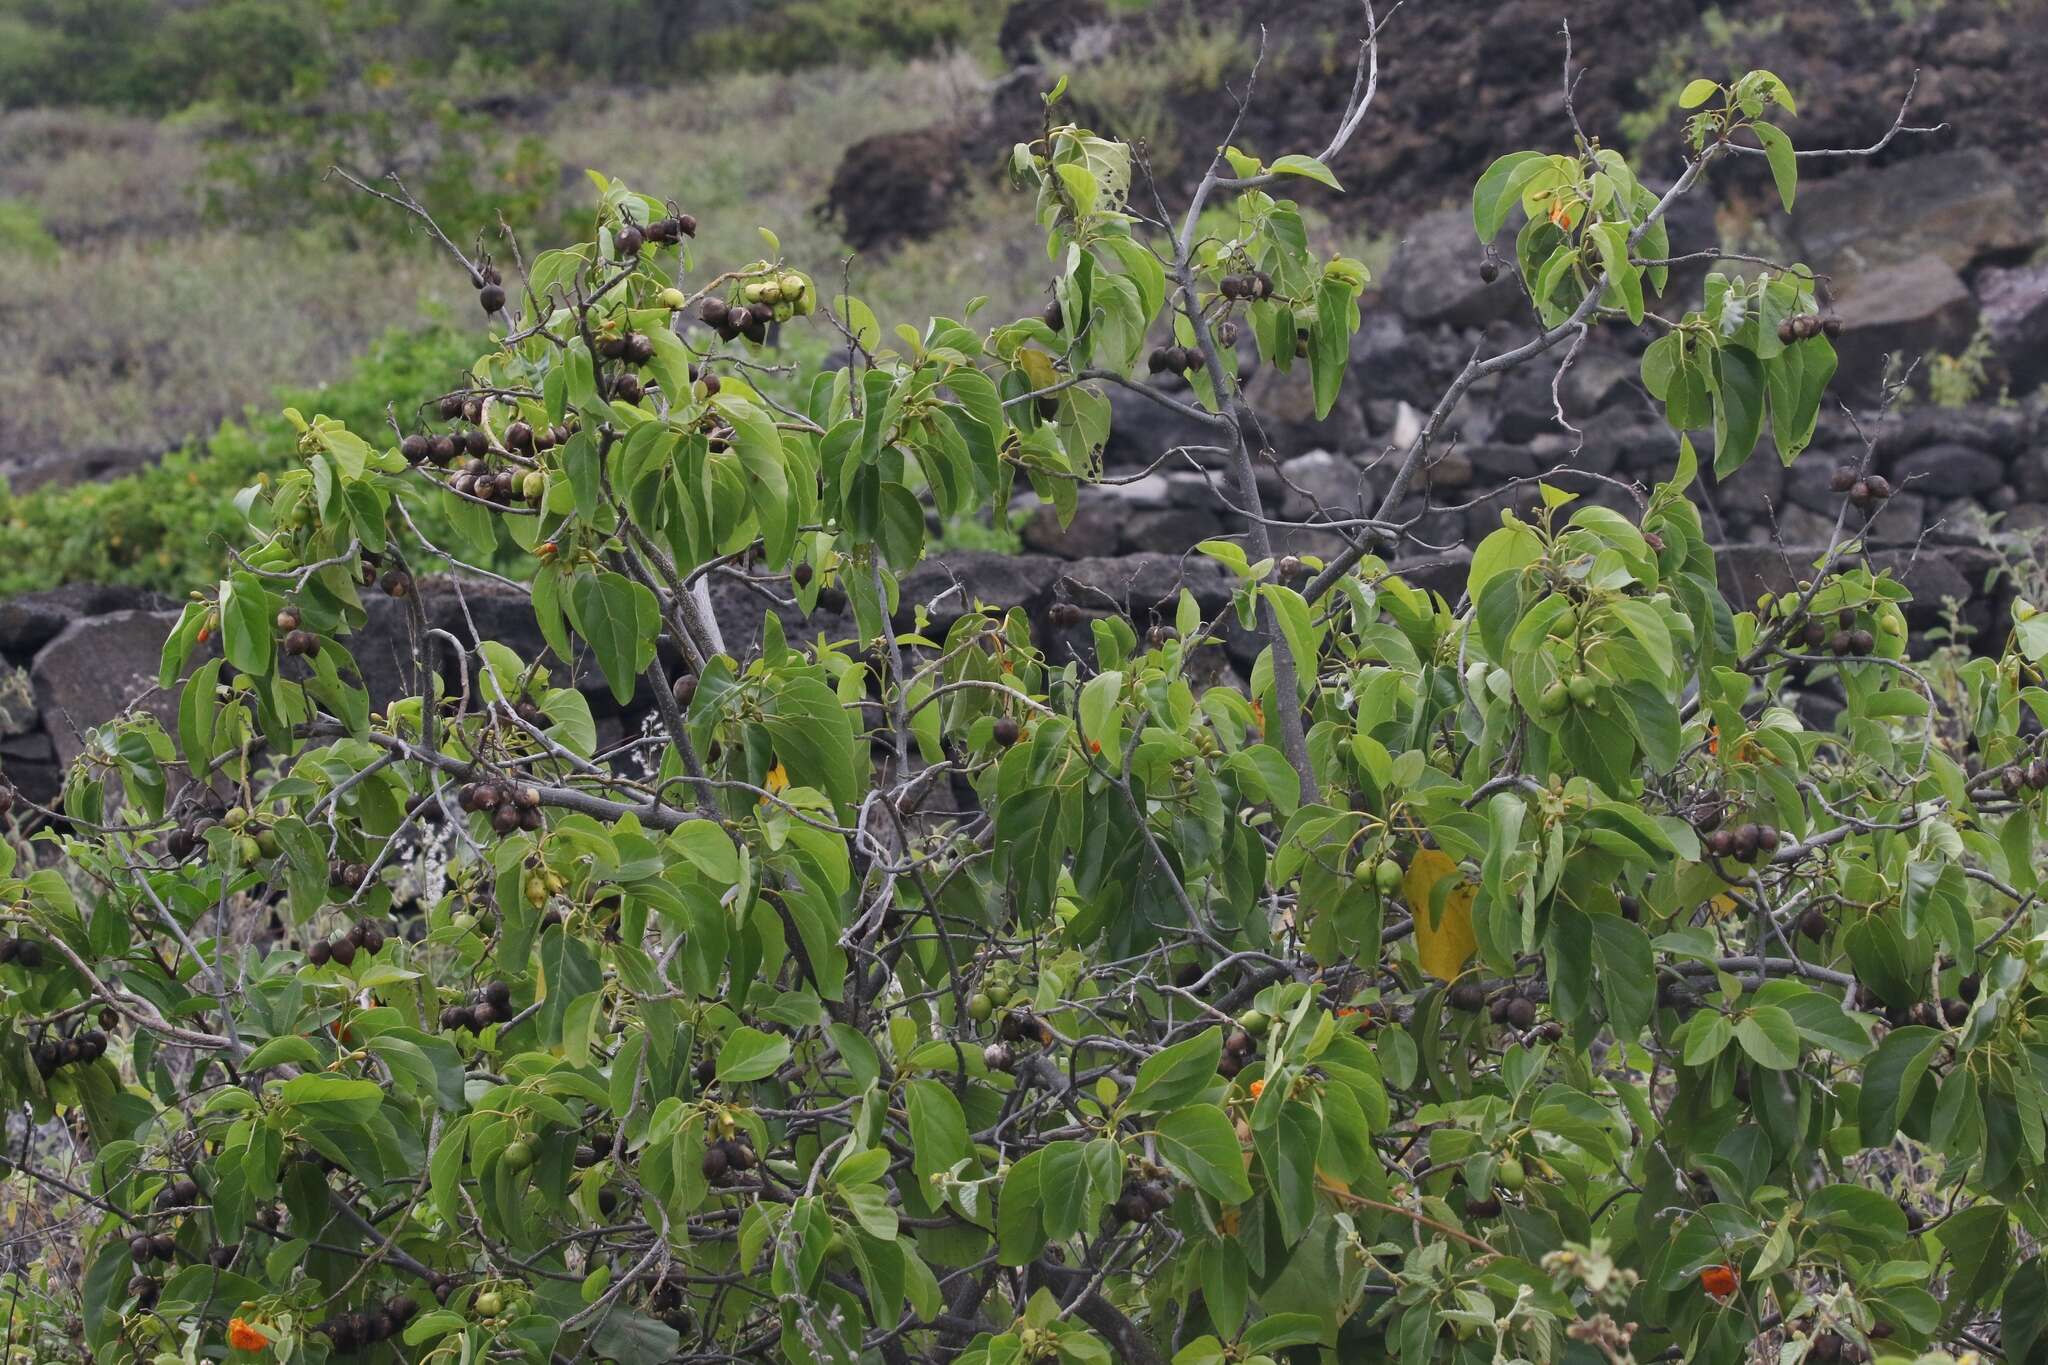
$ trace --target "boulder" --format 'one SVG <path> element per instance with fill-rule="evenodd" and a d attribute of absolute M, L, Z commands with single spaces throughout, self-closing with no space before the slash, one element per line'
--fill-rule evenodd
<path fill-rule="evenodd" d="M 976 136 L 973 126 L 958 125 L 876 134 L 857 141 L 845 150 L 827 191 L 825 211 L 840 222 L 847 242 L 860 251 L 879 250 L 901 242 L 927 239 L 949 223 L 956 202 L 970 185 L 969 163 L 961 151 Z"/>
<path fill-rule="evenodd" d="M 1988 495 L 2000 486 L 2004 478 L 2004 468 L 1998 460 L 1961 444 L 1941 444 L 1927 447 L 1900 458 L 1892 466 L 1892 481 L 1900 490 L 1928 493 L 1941 498 Z"/>
<path fill-rule="evenodd" d="M 1108 16 L 1101 0 L 1014 0 L 1005 13 L 997 35 L 997 49 L 1012 67 L 1036 63 L 1068 54 L 1084 29 L 1107 26 Z"/>
<path fill-rule="evenodd" d="M 1292 519 L 1308 518 L 1319 508 L 1332 516 L 1354 516 L 1372 502 L 1372 486 L 1353 462 L 1328 450 L 1318 449 L 1282 462 L 1280 471 L 1286 491 L 1280 501 L 1280 516 Z"/>
<path fill-rule="evenodd" d="M 1940 257 L 1929 253 L 1900 264 L 1874 269 L 1855 278 L 1835 300 L 1845 329 L 1834 345 L 1840 359 L 1834 386 L 1850 394 L 1865 397 L 1875 392 L 1884 376 L 1887 355 L 1902 369 L 1904 362 L 1936 353 L 1958 353 L 1968 346 L 1979 320 L 1976 302 L 1953 267 Z"/>
<path fill-rule="evenodd" d="M 2014 393 L 2029 391 L 2048 379 L 2048 263 L 2006 269 L 1988 266 L 1975 277 L 1976 295 L 1998 360 Z"/>
<path fill-rule="evenodd" d="M 169 730 L 175 730 L 177 691 L 156 688 L 156 677 L 164 641 L 178 618 L 175 612 L 123 610 L 100 616 L 76 619 L 38 653 L 30 672 L 37 705 L 59 766 L 68 765 L 83 749 L 83 733 L 108 721 L 138 701 Z"/>
<path fill-rule="evenodd" d="M 1031 550 L 1059 557 L 1073 559 L 1114 555 L 1121 544 L 1124 523 L 1130 511 L 1120 500 L 1100 489 L 1083 489 L 1078 496 L 1073 518 L 1062 527 L 1057 509 L 1051 503 L 1036 503 L 1028 496 L 1013 510 L 1023 544 Z"/>
<path fill-rule="evenodd" d="M 1134 510 L 1124 519 L 1120 547 L 1125 552 L 1179 555 L 1203 540 L 1226 534 L 1227 530 L 1219 508 L 1178 507 L 1161 509 Z"/>
<path fill-rule="evenodd" d="M 1503 255 L 1495 281 L 1488 283 L 1479 274 L 1483 253 L 1474 233 L 1471 210 L 1453 207 L 1435 211 L 1413 222 L 1392 256 L 1384 288 L 1385 300 L 1407 320 L 1423 326 L 1480 327 L 1511 314 L 1522 300 L 1511 259 Z"/>
<path fill-rule="evenodd" d="M 19 595 L 0 603 L 0 656 L 26 667 L 37 652 L 75 620 L 123 610 L 167 610 L 175 606 L 173 598 L 134 587 L 69 584 L 58 588 Z"/>
<path fill-rule="evenodd" d="M 1958 272 L 1986 258 L 2022 256 L 2042 240 L 2039 216 L 2021 206 L 2015 177 L 1990 149 L 1975 147 L 1910 158 L 1884 166 L 1862 166 L 1802 187 L 1789 229 L 1810 265 L 1841 282 L 1930 254 Z"/>

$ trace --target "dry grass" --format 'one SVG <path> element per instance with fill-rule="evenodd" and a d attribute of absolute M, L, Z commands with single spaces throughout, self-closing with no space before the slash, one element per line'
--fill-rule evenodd
<path fill-rule="evenodd" d="M 0 468 L 19 480 L 102 472 L 80 452 L 154 453 L 270 397 L 281 384 L 321 383 L 339 374 L 370 338 L 444 303 L 470 309 L 465 283 L 424 239 L 396 248 L 347 248 L 325 233 L 249 235 L 202 223 L 198 211 L 204 155 L 196 129 L 99 113 L 43 110 L 0 116 L 0 200 L 59 244 L 56 257 L 0 243 Z M 648 91 L 572 90 L 536 130 L 563 162 L 563 203 L 579 209 L 589 201 L 583 167 L 600 168 L 647 192 L 675 198 L 703 221 L 696 254 L 708 267 L 741 263 L 763 254 L 759 226 L 773 229 L 791 263 L 836 282 L 847 251 L 835 227 L 816 216 L 823 191 L 847 146 L 864 136 L 951 121 L 983 106 L 985 76 L 970 58 L 959 56 L 878 67 L 732 76 L 713 83 Z M 1019 201 L 994 188 L 978 191 L 960 215 L 961 226 L 937 239 L 853 263 L 854 287 L 886 324 L 920 324 L 933 312 L 955 314 L 977 294 L 1009 314 L 1031 305 L 1046 270 L 1042 236 Z"/>
<path fill-rule="evenodd" d="M 267 404 L 282 381 L 317 383 L 340 373 L 375 335 L 420 318 L 422 307 L 468 294 L 460 279 L 425 254 L 336 254 L 323 241 L 210 232 L 159 240 L 125 236 L 68 251 L 47 268 L 27 269 L 0 259 L 0 450 L 10 470 L 31 469 L 61 452 L 158 452 L 254 404 Z M 62 464 L 35 475 L 64 477 Z"/>

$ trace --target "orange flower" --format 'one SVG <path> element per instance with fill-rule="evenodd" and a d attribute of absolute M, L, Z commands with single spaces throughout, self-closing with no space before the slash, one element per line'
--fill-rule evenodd
<path fill-rule="evenodd" d="M 1089 740 L 1089 747 L 1091 754 L 1099 755 L 1102 750 L 1101 740 Z"/>
<path fill-rule="evenodd" d="M 230 1345 L 236 1349 L 248 1351 L 260 1351 L 270 1346 L 270 1338 L 240 1317 L 234 1317 L 230 1322 L 228 1336 Z"/>
<path fill-rule="evenodd" d="M 1718 726 L 1710 726 L 1708 733 L 1707 749 L 1710 754 L 1718 756 L 1719 745 Z"/>
<path fill-rule="evenodd" d="M 1725 1299 L 1735 1293 L 1739 1280 L 1735 1268 L 1727 1263 L 1708 1267 L 1700 1273 L 1700 1282 L 1706 1293 L 1718 1299 Z"/>
<path fill-rule="evenodd" d="M 1256 1079 L 1250 1083 L 1249 1092 L 1253 1098 L 1257 1098 L 1261 1096 L 1264 1088 L 1264 1083 L 1263 1079 Z"/>

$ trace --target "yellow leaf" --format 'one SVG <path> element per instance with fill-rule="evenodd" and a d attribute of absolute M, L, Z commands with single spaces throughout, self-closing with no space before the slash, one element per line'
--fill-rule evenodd
<path fill-rule="evenodd" d="M 1464 880 L 1454 860 L 1439 850 L 1428 849 L 1418 852 L 1409 865 L 1403 884 L 1403 893 L 1413 916 L 1419 963 L 1425 971 L 1443 981 L 1454 981 L 1477 948 L 1472 923 L 1472 910 L 1477 888 Z M 1449 890 L 1438 913 L 1433 898 L 1438 885 L 1447 878 L 1457 878 L 1459 884 Z"/>
<path fill-rule="evenodd" d="M 1060 377 L 1054 366 L 1052 357 L 1042 351 L 1026 347 L 1020 349 L 1014 358 L 1016 365 L 1023 370 L 1034 389 L 1045 389 L 1058 382 Z"/>

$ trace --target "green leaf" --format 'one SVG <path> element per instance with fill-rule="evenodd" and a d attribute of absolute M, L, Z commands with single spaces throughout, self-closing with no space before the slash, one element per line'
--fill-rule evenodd
<path fill-rule="evenodd" d="M 1911 1102 L 1926 1072 L 1927 1065 L 1943 1043 L 1945 1035 L 1940 1030 L 1919 1026 L 1908 1026 L 1893 1030 L 1873 1054 L 1865 1069 L 1858 1110 L 1859 1137 L 1864 1148 L 1881 1147 L 1889 1144 L 1896 1132 L 1905 1106 Z"/>
<path fill-rule="evenodd" d="M 770 416 L 748 400 L 732 394 L 722 394 L 712 400 L 714 408 L 733 428 L 731 443 L 746 474 L 753 507 L 762 534 L 764 552 L 770 564 L 787 564 L 797 531 L 787 471 L 787 460 L 779 434 Z"/>
<path fill-rule="evenodd" d="M 1763 367 L 1753 353 L 1739 347 L 1725 346 L 1718 351 L 1714 413 L 1716 441 L 1715 478 L 1724 479 L 1743 466 L 1753 451 L 1761 432 L 1764 411 L 1765 389 Z"/>
<path fill-rule="evenodd" d="M 1735 1037 L 1748 1055 L 1759 1064 L 1775 1070 L 1788 1070 L 1797 1065 L 1799 1056 L 1799 1035 L 1791 1016 L 1782 1008 L 1766 1005 L 1750 1009 L 1735 1023 Z"/>
<path fill-rule="evenodd" d="M 1273 173 L 1294 175 L 1309 178 L 1341 192 L 1342 188 L 1334 174 L 1318 159 L 1302 154 L 1287 154 L 1271 163 L 1268 169 Z"/>
<path fill-rule="evenodd" d="M 791 1044 L 786 1037 L 741 1025 L 730 1035 L 721 1047 L 717 1062 L 717 1077 L 723 1084 L 761 1080 L 775 1073 L 791 1055 Z"/>
<path fill-rule="evenodd" d="M 1705 78 L 1695 78 L 1684 87 L 1680 94 L 1678 102 L 1681 109 L 1697 108 L 1711 98 L 1721 88 L 1715 81 Z"/>
<path fill-rule="evenodd" d="M 322 1059 L 318 1051 L 307 1038 L 297 1035 L 285 1035 L 268 1041 L 254 1050 L 241 1064 L 244 1071 L 252 1073 L 271 1067 L 292 1064 L 304 1067 L 322 1065 Z"/>
<path fill-rule="evenodd" d="M 1119 701 L 1124 679 L 1121 671 L 1111 670 L 1096 675 L 1082 689 L 1078 710 L 1083 738 L 1112 772 L 1121 767 L 1122 717 Z"/>
<path fill-rule="evenodd" d="M 1221 1057 L 1223 1034 L 1220 1028 L 1210 1028 L 1195 1037 L 1161 1050 L 1146 1060 L 1140 1067 L 1128 1103 L 1135 1112 L 1149 1112 L 1178 1108 L 1195 1100 L 1217 1080 L 1217 1065 Z"/>
<path fill-rule="evenodd" d="M 1198 1188 L 1226 1204 L 1246 1203 L 1252 1195 L 1235 1129 L 1220 1108 L 1210 1104 L 1193 1104 L 1167 1115 L 1159 1123 L 1157 1131 L 1161 1158 Z"/>
<path fill-rule="evenodd" d="M 221 632 L 223 651 L 229 663 L 239 671 L 260 677 L 270 675 L 274 659 L 274 610 L 271 596 L 253 575 L 238 571 L 220 585 Z"/>
<path fill-rule="evenodd" d="M 912 1140 L 913 1168 L 919 1177 L 928 1180 L 934 1173 L 951 1171 L 960 1162 L 972 1155 L 965 1116 L 958 1100 L 945 1085 L 931 1079 L 916 1079 L 905 1083 L 904 1092 Z"/>
<path fill-rule="evenodd" d="M 1797 179 L 1796 154 L 1790 139 L 1782 130 L 1770 123 L 1759 121 L 1751 125 L 1763 148 L 1784 208 L 1788 213 L 1792 210 L 1796 193 Z"/>
<path fill-rule="evenodd" d="M 1499 233 L 1509 213 L 1519 200 L 1523 185 L 1545 159 L 1534 151 L 1521 151 L 1504 155 L 1493 162 L 1476 182 L 1473 194 L 1473 212 L 1476 235 L 1482 244 L 1492 242 Z"/>
<path fill-rule="evenodd" d="M 321 1074 L 296 1076 L 281 1087 L 280 1100 L 299 1115 L 322 1125 L 359 1127 L 368 1123 L 383 1104 L 384 1090 L 373 1081 Z"/>
<path fill-rule="evenodd" d="M 623 704 L 632 698 L 639 675 L 653 658 L 660 625 L 660 605 L 647 587 L 614 572 L 579 575 L 572 583 L 568 601 L 570 625 L 589 643 L 615 699 Z"/>

